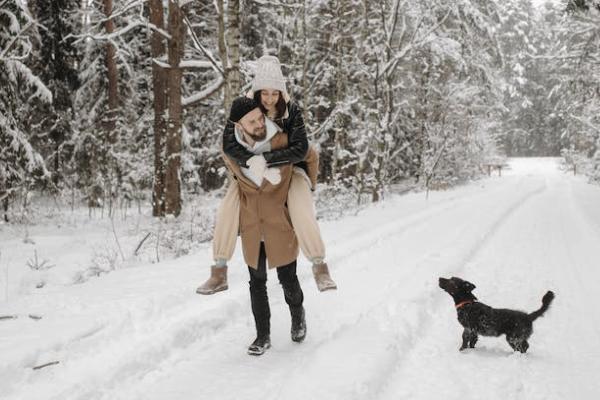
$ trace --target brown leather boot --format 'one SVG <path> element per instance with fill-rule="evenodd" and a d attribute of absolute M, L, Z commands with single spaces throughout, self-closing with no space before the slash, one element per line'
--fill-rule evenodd
<path fill-rule="evenodd" d="M 211 275 L 209 279 L 203 284 L 197 288 L 196 293 L 206 295 L 210 295 L 218 292 L 223 291 L 228 289 L 227 278 L 227 266 L 221 267 L 211 266 Z"/>
<path fill-rule="evenodd" d="M 318 264 L 313 264 L 312 268 L 315 281 L 317 285 L 318 290 L 322 292 L 324 291 L 337 289 L 337 285 L 332 279 L 329 273 L 328 266 L 325 262 Z"/>

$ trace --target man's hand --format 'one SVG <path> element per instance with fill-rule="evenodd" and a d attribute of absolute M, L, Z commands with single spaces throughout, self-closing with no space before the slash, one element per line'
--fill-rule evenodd
<path fill-rule="evenodd" d="M 267 169 L 266 162 L 265 158 L 261 155 L 255 155 L 250 158 L 247 162 L 250 172 L 257 178 L 263 178 L 266 170 Z"/>
<path fill-rule="evenodd" d="M 281 181 L 281 172 L 279 168 L 275 167 L 271 168 L 267 168 L 264 173 L 264 178 L 272 184 L 274 185 L 278 185 Z"/>

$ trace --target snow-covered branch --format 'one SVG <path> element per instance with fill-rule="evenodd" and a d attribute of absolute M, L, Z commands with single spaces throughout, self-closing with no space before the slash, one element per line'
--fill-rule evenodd
<path fill-rule="evenodd" d="M 73 43 L 78 43 L 86 39 L 90 39 L 98 41 L 106 41 L 113 40 L 128 33 L 129 32 L 137 28 L 142 27 L 148 28 L 160 34 L 166 39 L 171 39 L 171 35 L 167 32 L 146 21 L 134 21 L 136 22 L 131 22 L 125 27 L 115 31 L 109 34 L 89 34 L 89 33 L 81 35 L 70 35 L 65 38 L 66 39 L 73 37 L 77 38 Z"/>
<path fill-rule="evenodd" d="M 52 94 L 43 82 L 24 64 L 18 60 L 12 60 L 4 60 L 6 67 L 10 75 L 15 78 L 19 77 L 28 83 L 29 86 L 35 90 L 33 97 L 36 97 L 45 102 L 50 103 L 52 102 Z"/>
<path fill-rule="evenodd" d="M 581 117 L 577 116 L 573 114 L 570 114 L 569 117 L 573 119 L 578 121 L 584 125 L 594 130 L 595 132 L 600 133 L 600 126 L 598 126 L 592 123 L 589 119 L 585 119 Z"/>
<path fill-rule="evenodd" d="M 393 58 L 386 63 L 381 72 L 380 75 L 392 75 L 402 59 L 411 51 L 437 39 L 432 34 L 442 26 L 446 20 L 451 14 L 452 10 L 449 10 L 441 20 L 429 29 L 418 39 L 416 39 L 418 28 L 421 24 L 418 24 L 409 43 L 397 52 Z"/>
<path fill-rule="evenodd" d="M 224 79 L 221 77 L 204 90 L 188 97 L 182 99 L 182 107 L 188 107 L 202 101 L 211 96 L 215 93 L 221 88 L 224 83 Z"/>
<path fill-rule="evenodd" d="M 184 69 L 209 69 L 213 68 L 214 64 L 212 62 L 200 60 L 182 60 L 177 67 Z M 160 67 L 166 69 L 173 68 L 168 62 L 164 56 L 160 58 L 156 58 L 152 59 L 153 63 L 154 63 Z"/>
<path fill-rule="evenodd" d="M 190 22 L 186 15 L 184 13 L 184 21 L 187 26 L 195 48 L 207 57 L 209 61 L 212 65 L 216 72 L 220 73 L 224 78 L 225 74 L 223 67 L 220 62 L 218 62 L 211 52 L 206 49 L 201 43 L 196 35 Z"/>
<path fill-rule="evenodd" d="M 251 0 L 255 3 L 263 6 L 276 7 L 281 7 L 291 9 L 298 9 L 302 8 L 302 5 L 298 4 L 290 4 L 284 3 L 280 1 L 258 0 Z"/>
<path fill-rule="evenodd" d="M 24 38 L 22 35 L 31 27 L 35 25 L 34 21 L 29 21 L 26 26 L 21 29 L 15 19 L 12 26 L 11 25 L 11 30 L 18 32 L 8 43 L 5 47 L 0 54 L 0 61 L 7 59 L 16 59 L 20 60 L 26 58 L 31 50 L 31 46 L 28 38 Z M 19 40 L 24 40 L 27 45 L 25 47 L 25 54 L 14 56 L 7 56 L 8 53 L 12 48 Z M 8 15 L 14 17 L 13 13 L 8 13 L 2 12 Z"/>
<path fill-rule="evenodd" d="M 130 3 L 126 4 L 120 9 L 112 12 L 111 15 L 105 18 L 98 20 L 96 24 L 99 25 L 116 18 L 126 14 L 130 10 L 139 6 L 142 12 L 144 4 L 148 0 L 132 0 Z"/>

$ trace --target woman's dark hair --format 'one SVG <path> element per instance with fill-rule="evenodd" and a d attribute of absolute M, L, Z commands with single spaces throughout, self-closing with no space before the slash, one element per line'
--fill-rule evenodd
<path fill-rule="evenodd" d="M 278 91 L 279 95 L 278 101 L 275 106 L 276 111 L 276 115 L 274 119 L 275 121 L 282 120 L 284 116 L 286 111 L 287 105 L 284 99 L 281 91 Z M 261 90 L 254 91 L 254 99 L 256 103 L 258 103 L 261 110 L 263 114 L 268 115 L 268 112 L 261 102 Z"/>

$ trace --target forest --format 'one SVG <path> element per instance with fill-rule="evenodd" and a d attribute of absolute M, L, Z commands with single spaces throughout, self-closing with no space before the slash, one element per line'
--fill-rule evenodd
<path fill-rule="evenodd" d="M 600 1 L 457 0 L 0 0 L 0 201 L 5 222 L 15 216 L 15 210 L 30 207 L 33 194 L 75 207 L 101 208 L 109 215 L 118 207 L 151 207 L 153 216 L 178 216 L 188 199 L 222 188 L 228 176 L 221 157 L 221 138 L 231 100 L 249 89 L 255 60 L 266 54 L 277 56 L 282 63 L 289 93 L 301 105 L 310 141 L 318 147 L 321 162 L 319 180 L 330 192 L 351 195 L 359 202 L 378 202 L 394 184 L 441 189 L 485 175 L 485 165 L 502 163 L 507 156 L 563 156 L 567 164 L 600 183 Z"/>

